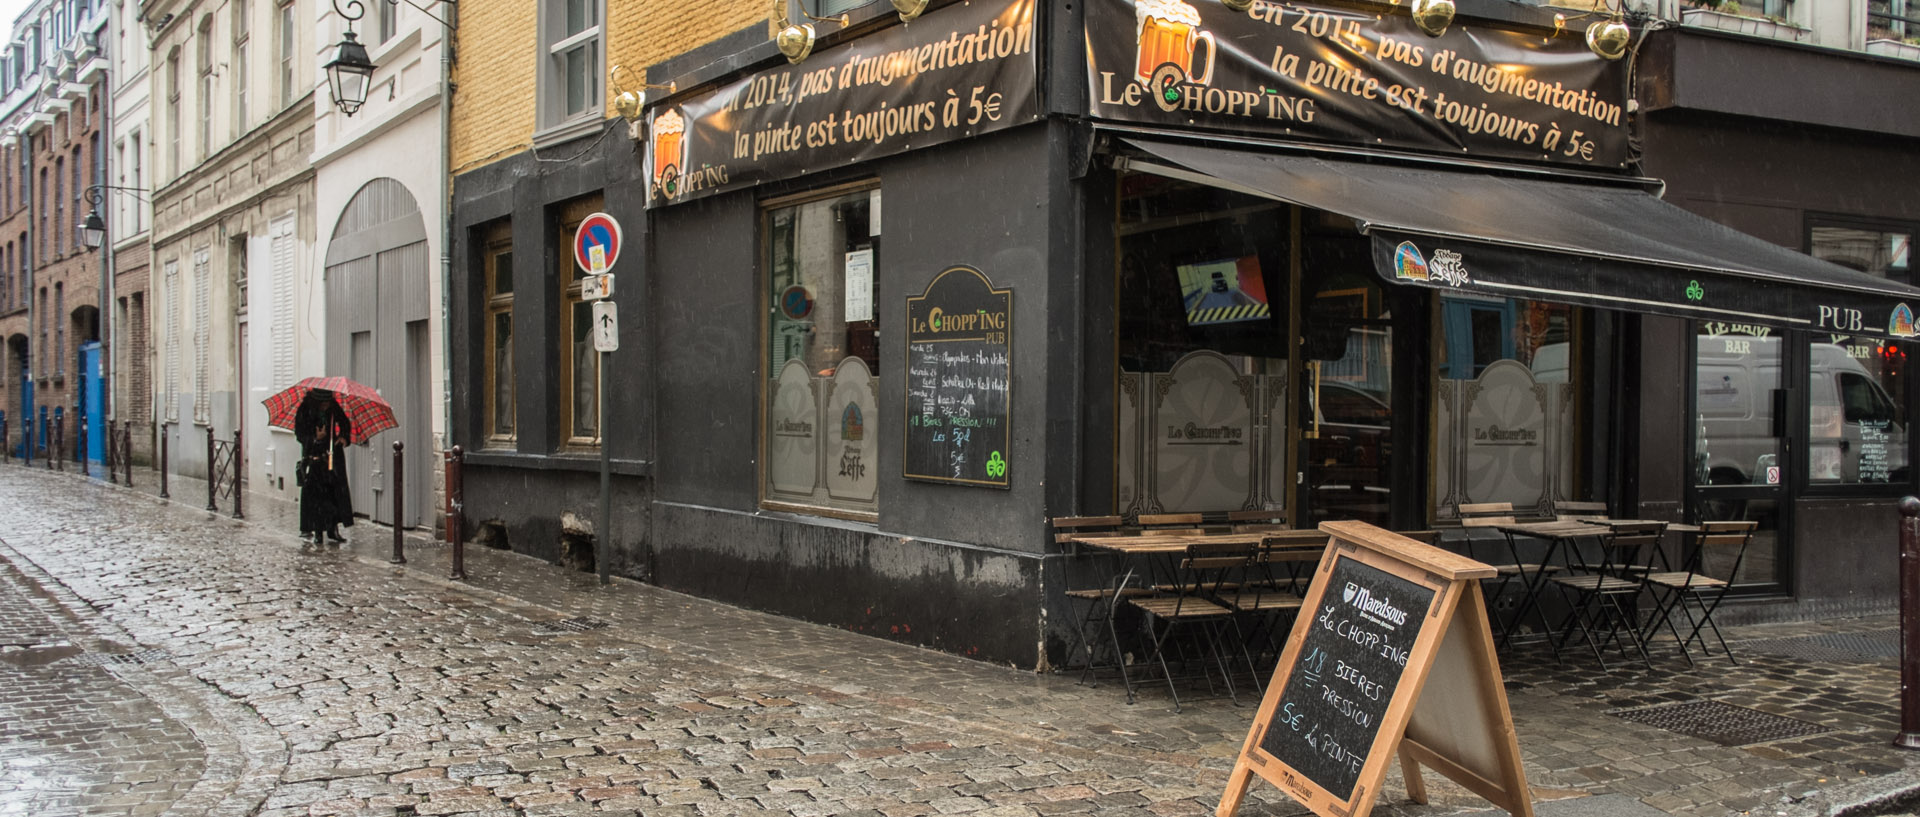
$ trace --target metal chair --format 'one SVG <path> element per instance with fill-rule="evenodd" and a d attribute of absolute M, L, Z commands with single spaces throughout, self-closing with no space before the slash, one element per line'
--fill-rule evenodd
<path fill-rule="evenodd" d="M 1669 628 L 1689 666 L 1694 665 L 1687 644 L 1699 638 L 1704 655 L 1710 655 L 1710 649 L 1701 634 L 1703 629 L 1710 629 L 1731 662 L 1738 663 L 1711 617 L 1728 593 L 1754 537 L 1758 522 L 1749 520 L 1708 522 L 1702 524 L 1691 552 L 1686 559 L 1687 570 L 1648 574 L 1645 581 L 1655 595 L 1655 607 L 1644 631 L 1648 641 L 1663 623 Z M 1687 617 L 1690 627 L 1689 635 L 1682 639 L 1670 615 L 1676 607 Z M 1711 549 L 1715 551 L 1732 551 L 1731 561 L 1708 559 Z M 1700 617 L 1697 621 L 1687 604 L 1690 600 L 1700 610 Z M 1710 574 L 1709 563 L 1714 563 Z M 1723 563 L 1724 571 L 1718 569 Z"/>
<path fill-rule="evenodd" d="M 1624 655 L 1629 643 L 1651 669 L 1651 662 L 1644 648 L 1638 613 L 1638 601 L 1645 588 L 1642 579 L 1666 527 L 1665 522 L 1617 522 L 1606 525 L 1609 532 L 1599 544 L 1600 562 L 1596 565 L 1574 556 L 1581 563 L 1574 575 L 1556 575 L 1550 581 L 1571 609 L 1555 648 L 1556 658 L 1576 626 L 1604 671 L 1603 646 L 1610 641 L 1618 643 Z M 1593 633 L 1605 625 L 1605 636 L 1596 641 Z"/>
<path fill-rule="evenodd" d="M 1252 544 L 1207 542 L 1188 545 L 1178 565 L 1179 580 L 1176 585 L 1193 591 L 1155 594 L 1151 596 L 1126 598 L 1125 603 L 1146 615 L 1146 627 L 1152 636 L 1151 662 L 1157 663 L 1167 682 L 1177 713 L 1181 705 L 1172 669 L 1167 656 L 1169 648 L 1182 650 L 1182 657 L 1175 659 L 1186 670 L 1189 657 L 1201 652 L 1186 640 L 1173 638 L 1177 632 L 1190 629 L 1199 630 L 1203 648 L 1201 672 L 1211 682 L 1211 675 L 1205 665 L 1208 657 L 1218 669 L 1229 696 L 1239 705 L 1221 644 L 1227 627 L 1237 628 L 1233 609 L 1217 601 L 1221 586 L 1239 579 L 1254 558 L 1258 546 Z M 1133 690 L 1129 688 L 1129 704 L 1134 701 Z"/>

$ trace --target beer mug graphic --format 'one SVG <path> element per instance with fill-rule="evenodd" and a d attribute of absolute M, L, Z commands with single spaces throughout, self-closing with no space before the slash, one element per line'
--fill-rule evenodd
<path fill-rule="evenodd" d="M 684 161 L 682 154 L 684 130 L 684 120 L 678 112 L 670 109 L 656 116 L 653 125 L 653 166 L 652 173 L 654 186 L 669 198 L 678 193 L 680 169 Z"/>
<path fill-rule="evenodd" d="M 1178 68 L 1182 76 L 1197 84 L 1208 85 L 1217 59 L 1217 47 L 1212 33 L 1200 30 L 1200 17 L 1196 8 L 1182 0 L 1136 0 L 1138 55 L 1134 79 L 1143 86 L 1151 87 L 1155 72 L 1163 66 L 1170 64 Z M 1196 79 L 1193 75 L 1193 64 L 1199 45 L 1204 42 L 1206 49 L 1206 71 Z"/>

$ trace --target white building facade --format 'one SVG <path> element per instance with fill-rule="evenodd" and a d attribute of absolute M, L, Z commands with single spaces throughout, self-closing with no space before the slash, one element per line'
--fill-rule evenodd
<path fill-rule="evenodd" d="M 365 104 L 351 117 L 337 108 L 322 73 L 314 93 L 317 260 L 326 304 L 323 329 L 324 371 L 374 386 L 394 407 L 400 427 L 375 436 L 370 446 L 349 452 L 349 478 L 355 510 L 385 524 L 394 521 L 393 488 L 404 480 L 404 500 L 399 524 L 439 528 L 441 441 L 445 435 L 444 296 L 445 255 L 447 39 L 453 3 L 411 5 L 385 0 L 368 0 L 362 19 L 346 20 L 332 4 L 316 3 L 319 63 L 324 65 L 350 25 L 376 67 Z M 403 473 L 393 473 L 393 443 L 404 443 Z"/>

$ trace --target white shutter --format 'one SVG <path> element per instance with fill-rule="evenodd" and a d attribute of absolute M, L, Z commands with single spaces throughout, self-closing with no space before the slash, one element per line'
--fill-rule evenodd
<path fill-rule="evenodd" d="M 177 260 L 168 260 L 165 265 L 165 296 L 167 300 L 165 323 L 165 363 L 164 416 L 168 422 L 178 422 L 177 399 L 179 387 L 181 360 L 179 338 L 182 331 L 181 292 Z"/>
<path fill-rule="evenodd" d="M 294 267 L 294 217 L 288 216 L 274 222 L 270 227 L 270 273 L 272 292 L 272 326 L 271 330 L 272 378 L 273 387 L 276 393 L 293 385 L 296 366 L 294 345 L 295 297 L 296 279 Z"/>
<path fill-rule="evenodd" d="M 194 376 L 195 392 L 193 413 L 195 422 L 199 424 L 210 424 L 210 355 L 211 299 L 209 251 L 203 248 L 194 252 L 194 318 L 195 328 L 194 345 L 195 365 Z"/>

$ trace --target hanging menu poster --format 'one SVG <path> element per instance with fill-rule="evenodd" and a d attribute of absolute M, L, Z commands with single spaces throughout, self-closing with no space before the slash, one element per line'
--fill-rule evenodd
<path fill-rule="evenodd" d="M 969 266 L 953 266 L 937 275 L 923 294 L 907 298 L 907 363 L 903 458 L 903 476 L 912 479 L 1001 488 L 1010 487 L 1011 289 L 994 289 L 985 274 Z"/>
<path fill-rule="evenodd" d="M 1275 717 L 1258 745 L 1265 753 L 1280 759 L 1338 798 L 1350 800 L 1402 677 L 1434 596 L 1434 590 L 1351 558 L 1338 557 L 1330 574 L 1315 579 L 1325 588 L 1285 685 Z"/>

